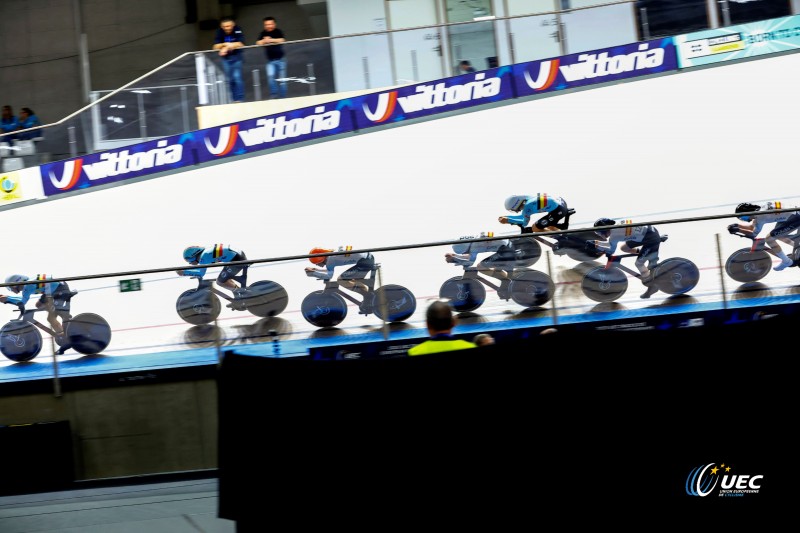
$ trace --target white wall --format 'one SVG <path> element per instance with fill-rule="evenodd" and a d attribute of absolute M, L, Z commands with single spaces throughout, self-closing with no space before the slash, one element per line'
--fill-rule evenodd
<path fill-rule="evenodd" d="M 776 198 L 794 206 L 800 203 L 800 189 L 795 180 L 796 126 L 800 110 L 794 103 L 800 78 L 800 53 L 567 94 L 349 137 L 26 207 L 0 212 L 0 224 L 18 236 L 3 258 L 0 279 L 13 272 L 70 276 L 181 265 L 180 251 L 188 244 L 224 242 L 243 247 L 251 259 L 305 254 L 314 246 L 352 245 L 361 248 L 442 241 L 490 230 L 502 234 L 511 230 L 497 222 L 506 195 L 543 192 L 564 196 L 577 211 L 572 227 L 584 227 L 600 216 L 646 221 L 729 213 L 738 202 Z M 454 269 L 441 260 L 441 249 L 384 254 L 387 283 L 401 282 L 420 295 L 431 295 Z M 142 309 L 120 309 L 115 328 L 125 327 L 119 320 L 176 321 L 173 298 L 191 285 L 175 277 L 169 286 L 142 291 Z M 669 250 L 696 259 L 696 249 L 714 255 L 713 232 L 724 231 L 727 221 L 718 221 L 683 236 L 670 229 Z M 302 274 L 302 263 L 275 270 L 275 279 L 289 287 L 295 308 L 303 294 L 317 287 Z M 120 294 L 107 291 L 108 306 L 115 306 Z M 103 280 L 82 283 L 83 287 L 109 285 Z"/>

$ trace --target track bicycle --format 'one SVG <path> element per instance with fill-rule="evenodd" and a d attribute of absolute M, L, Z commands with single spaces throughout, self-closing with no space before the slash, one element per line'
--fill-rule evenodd
<path fill-rule="evenodd" d="M 20 315 L 11 320 L 0 328 L 0 349 L 5 357 L 17 362 L 27 362 L 32 360 L 40 353 L 43 343 L 42 335 L 39 330 L 46 332 L 55 339 L 59 337 L 53 329 L 35 319 L 34 313 L 47 310 L 43 308 L 25 309 L 24 304 L 17 304 Z M 110 344 L 111 334 L 111 328 L 104 318 L 94 313 L 83 313 L 73 316 L 62 312 L 64 333 L 62 339 L 62 348 L 66 346 L 84 355 L 95 355 L 100 353 Z M 68 301 L 78 292 L 70 290 L 65 299 Z"/>
<path fill-rule="evenodd" d="M 622 259 L 632 257 L 638 257 L 638 253 L 617 255 L 605 254 L 607 258 L 606 265 L 593 267 L 582 277 L 581 288 L 585 296 L 597 302 L 610 302 L 619 299 L 626 291 L 628 287 L 628 276 L 641 279 L 641 273 L 621 263 Z M 693 289 L 699 281 L 699 270 L 693 262 L 687 259 L 679 257 L 665 259 L 658 263 L 651 269 L 653 282 L 660 291 L 670 295 L 683 294 Z M 661 242 L 667 241 L 668 235 L 661 235 Z"/>
<path fill-rule="evenodd" d="M 347 315 L 348 311 L 347 301 L 359 306 L 359 314 L 369 315 L 374 314 L 383 321 L 390 322 L 401 322 L 412 316 L 416 309 L 416 299 L 413 293 L 404 286 L 393 284 L 388 284 L 375 289 L 376 274 L 381 264 L 375 263 L 366 277 L 358 280 L 368 287 L 365 295 L 351 289 L 346 289 L 340 286 L 339 282 L 334 280 L 323 280 L 325 285 L 324 289 L 312 292 L 305 297 L 301 304 L 301 313 L 308 322 L 318 327 L 325 328 L 334 327 L 343 321 Z M 361 300 L 349 293 L 361 294 Z M 314 277 L 312 272 L 305 272 L 310 277 Z"/>
<path fill-rule="evenodd" d="M 239 283 L 240 287 L 232 292 L 232 296 L 214 286 L 214 280 L 195 276 L 190 276 L 198 281 L 198 287 L 183 292 L 178 298 L 176 304 L 176 311 L 182 319 L 190 324 L 199 325 L 214 322 L 221 312 L 221 305 L 220 298 L 229 301 L 228 307 L 237 310 L 245 310 L 259 317 L 269 317 L 277 315 L 285 310 L 288 304 L 288 294 L 284 287 L 277 282 L 265 280 L 256 282 L 247 287 L 247 274 L 248 266 L 244 267 L 240 274 L 231 278 Z"/>
<path fill-rule="evenodd" d="M 754 282 L 763 278 L 772 270 L 773 260 L 772 255 L 767 251 L 766 238 L 755 238 L 738 230 L 739 229 L 729 230 L 731 234 L 753 240 L 752 245 L 733 252 L 727 259 L 725 263 L 726 273 L 733 279 L 739 282 L 746 283 Z M 793 261 L 793 266 L 800 264 L 800 233 L 786 236 L 793 241 L 793 249 L 789 256 Z"/>

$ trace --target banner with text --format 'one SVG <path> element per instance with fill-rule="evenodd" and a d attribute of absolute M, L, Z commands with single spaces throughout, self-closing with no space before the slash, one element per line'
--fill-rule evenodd
<path fill-rule="evenodd" d="M 780 52 L 797 50 L 800 45 L 800 16 L 796 15 L 734 26 L 679 35 L 674 38 L 677 49 L 680 68 L 698 66 Z"/>
<path fill-rule="evenodd" d="M 484 71 L 443 79 L 372 94 L 342 100 L 340 104 L 353 110 L 358 128 L 363 129 L 374 126 L 386 125 L 402 121 L 509 99 L 514 97 L 512 83 L 511 67 L 502 67 Z"/>
<path fill-rule="evenodd" d="M 191 151 L 193 134 L 188 133 L 128 146 L 119 149 L 85 155 L 78 158 L 41 165 L 40 170 L 43 189 L 46 197 L 99 185 L 117 182 L 186 166 L 194 162 Z"/>
<path fill-rule="evenodd" d="M 671 38 L 661 39 L 625 45 L 514 65 L 513 70 L 518 96 L 528 96 L 554 91 L 619 80 L 669 71 L 677 70 L 676 52 Z"/>

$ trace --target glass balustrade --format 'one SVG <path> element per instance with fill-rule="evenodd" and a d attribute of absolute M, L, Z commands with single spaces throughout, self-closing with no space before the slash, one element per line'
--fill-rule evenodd
<path fill-rule="evenodd" d="M 711 11 L 706 0 L 690 2 L 638 1 L 606 2 L 507 2 L 508 16 L 499 16 L 486 6 L 476 6 L 489 14 L 478 16 L 463 11 L 461 4 L 453 7 L 446 24 L 284 43 L 288 67 L 285 80 L 288 98 L 282 102 L 271 100 L 266 76 L 264 47 L 253 46 L 243 49 L 243 73 L 246 103 L 264 103 L 248 112 L 250 117 L 256 110 L 264 115 L 315 104 L 329 95 L 372 90 L 433 80 L 458 74 L 458 64 L 466 59 L 477 70 L 555 57 L 730 24 L 737 24 L 792 14 L 789 2 L 716 2 Z M 31 148 L 18 160 L 3 162 L 4 172 L 196 130 L 203 127 L 198 116 L 198 108 L 232 103 L 218 55 L 213 49 L 184 54 L 118 90 L 92 92 L 90 105 L 55 124 L 45 125 Z M 14 132 L 0 135 L 2 158 L 15 157 Z"/>

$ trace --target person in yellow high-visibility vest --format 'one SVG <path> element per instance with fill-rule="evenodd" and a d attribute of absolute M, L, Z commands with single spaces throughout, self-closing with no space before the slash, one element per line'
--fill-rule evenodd
<path fill-rule="evenodd" d="M 476 344 L 466 340 L 454 338 L 451 333 L 456 323 L 451 307 L 446 301 L 438 300 L 430 305 L 426 312 L 426 323 L 430 338 L 426 341 L 413 347 L 408 350 L 408 356 L 414 356 L 473 348 L 477 348 Z"/>

